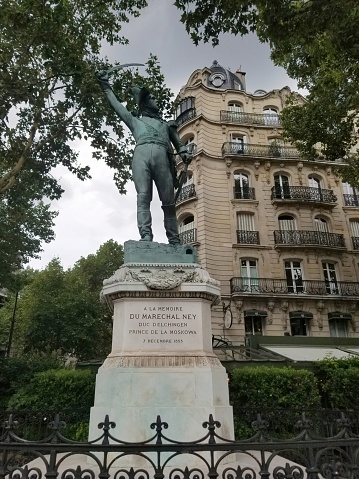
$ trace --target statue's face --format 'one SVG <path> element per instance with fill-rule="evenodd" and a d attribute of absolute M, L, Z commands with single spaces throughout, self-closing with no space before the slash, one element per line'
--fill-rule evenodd
<path fill-rule="evenodd" d="M 156 111 L 160 110 L 159 109 L 156 98 L 151 94 L 147 97 L 146 102 L 146 106 L 152 110 Z"/>

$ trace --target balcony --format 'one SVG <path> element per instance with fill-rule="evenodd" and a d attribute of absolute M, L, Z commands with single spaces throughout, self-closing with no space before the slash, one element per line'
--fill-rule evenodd
<path fill-rule="evenodd" d="M 333 248 L 345 248 L 345 243 L 344 236 L 341 234 L 329 233 L 327 232 L 315 231 L 293 230 L 287 231 L 278 230 L 274 232 L 275 245 L 290 246 L 311 246 Z"/>
<path fill-rule="evenodd" d="M 179 233 L 180 243 L 183 244 L 189 244 L 196 243 L 197 241 L 197 230 L 198 229 L 194 228 Z"/>
<path fill-rule="evenodd" d="M 311 280 L 306 280 L 296 281 L 289 285 L 287 279 L 255 278 L 247 278 L 235 277 L 230 280 L 231 294 L 239 293 L 268 294 L 297 294 L 338 296 L 359 296 L 359 282 L 331 282 Z"/>
<path fill-rule="evenodd" d="M 260 244 L 259 239 L 259 232 L 257 231 L 251 231 L 237 230 L 237 244 Z"/>
<path fill-rule="evenodd" d="M 243 156 L 252 157 L 281 158 L 288 158 L 299 159 L 300 155 L 298 151 L 295 147 L 288 146 L 272 145 L 263 145 L 253 144 L 234 142 L 225 142 L 222 147 L 222 156 L 228 155 Z"/>
<path fill-rule="evenodd" d="M 352 237 L 352 242 L 354 251 L 355 250 L 359 250 L 359 237 Z"/>
<path fill-rule="evenodd" d="M 196 116 L 196 112 L 195 108 L 190 108 L 179 115 L 176 119 L 177 126 L 179 127 Z"/>
<path fill-rule="evenodd" d="M 234 199 L 240 199 L 255 200 L 255 189 L 252 187 L 239 187 L 235 186 L 234 189 Z"/>
<path fill-rule="evenodd" d="M 183 187 L 177 199 L 176 204 L 188 200 L 192 198 L 196 198 L 195 184 L 190 184 L 188 185 Z"/>
<path fill-rule="evenodd" d="M 277 115 L 266 114 L 246 113 L 238 111 L 223 111 L 223 109 L 220 113 L 220 121 L 224 123 L 232 123 L 241 124 L 256 125 L 276 127 L 281 127 L 280 117 Z"/>
<path fill-rule="evenodd" d="M 292 201 L 304 203 L 323 203 L 330 204 L 330 206 L 335 206 L 337 199 L 332 190 L 326 189 L 321 189 L 312 187 L 292 186 L 282 186 L 284 187 L 276 186 L 272 187 L 271 192 L 271 200 L 274 202 L 290 202 Z"/>
<path fill-rule="evenodd" d="M 343 194 L 345 206 L 358 207 L 359 205 L 359 199 L 357 195 L 349 194 Z"/>

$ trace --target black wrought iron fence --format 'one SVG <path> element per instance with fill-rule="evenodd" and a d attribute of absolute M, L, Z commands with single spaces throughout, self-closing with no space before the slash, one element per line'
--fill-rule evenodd
<path fill-rule="evenodd" d="M 259 237 L 259 232 L 257 231 L 253 231 L 237 230 L 237 243 L 240 244 L 260 244 Z"/>
<path fill-rule="evenodd" d="M 194 228 L 179 233 L 179 236 L 181 244 L 191 244 L 196 242 L 197 240 L 197 230 L 198 229 Z"/>
<path fill-rule="evenodd" d="M 194 184 L 190 184 L 183 187 L 177 199 L 176 203 L 179 203 L 188 199 L 197 197 L 196 196 L 195 186 Z"/>
<path fill-rule="evenodd" d="M 270 479 L 322 479 L 359 479 L 359 438 L 357 427 L 349 416 L 339 412 L 335 417 L 320 419 L 319 424 L 305 413 L 292 414 L 292 428 L 285 438 L 271 433 L 270 423 L 278 421 L 278 410 L 277 417 L 267 420 L 264 414 L 257 414 L 251 423 L 247 436 L 235 441 L 221 436 L 220 430 L 221 424 L 210 415 L 207 421 L 203 422 L 203 437 L 185 443 L 173 438 L 178 433 L 159 417 L 149 426 L 149 438 L 141 442 L 129 442 L 114 435 L 115 425 L 107 415 L 99 426 L 99 437 L 89 442 L 78 442 L 67 439 L 61 432 L 66 425 L 58 415 L 49 424 L 49 434 L 41 441 L 28 441 L 18 436 L 16 420 L 10 414 L 4 425 L 4 432 L 0 438 L 0 478 L 23 479 L 61 478 L 66 479 L 110 479 L 148 479 L 152 476 L 156 479 L 203 479 L 207 477 L 215 479 L 219 476 L 223 479 Z M 24 464 L 34 458 L 38 459 L 36 463 Z M 120 436 L 127 431 L 117 431 Z"/>
<path fill-rule="evenodd" d="M 326 189 L 321 189 L 312 187 L 292 186 L 276 186 L 272 187 L 271 192 L 271 200 L 284 200 L 286 199 L 302 201 L 330 203 L 335 203 L 337 199 L 332 190 Z"/>
<path fill-rule="evenodd" d="M 332 247 L 339 248 L 345 248 L 345 243 L 344 236 L 341 234 L 332 233 L 320 231 L 292 230 L 278 230 L 274 232 L 275 245 L 312 245 Z"/>
<path fill-rule="evenodd" d="M 247 113 L 239 111 L 228 111 L 222 110 L 220 113 L 220 118 L 221 122 L 235 123 L 242 124 L 253 124 L 267 126 L 281 126 L 281 121 L 279 116 L 274 114 L 265 114 Z"/>

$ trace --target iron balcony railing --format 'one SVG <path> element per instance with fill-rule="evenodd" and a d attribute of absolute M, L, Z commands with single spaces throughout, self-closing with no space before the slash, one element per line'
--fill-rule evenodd
<path fill-rule="evenodd" d="M 243 293 L 294 294 L 321 295 L 350 296 L 355 296 L 359 295 L 359 282 L 346 282 L 338 281 L 332 282 L 312 280 L 292 279 L 253 278 L 241 277 L 233 277 L 230 281 L 231 293 Z"/>
<path fill-rule="evenodd" d="M 189 184 L 191 185 L 184 186 L 181 191 L 177 199 L 176 203 L 179 203 L 183 201 L 187 200 L 191 198 L 195 198 L 196 196 L 195 185 L 193 184 Z"/>
<path fill-rule="evenodd" d="M 298 151 L 295 147 L 288 146 L 272 145 L 265 145 L 253 144 L 234 142 L 225 142 L 222 147 L 222 155 L 230 155 L 256 157 L 265 157 L 276 158 L 280 157 L 285 158 L 300 158 L 300 155 Z"/>
<path fill-rule="evenodd" d="M 359 237 L 352 237 L 352 242 L 354 251 L 355 250 L 359 250 Z"/>
<path fill-rule="evenodd" d="M 290 245 L 319 246 L 341 248 L 345 248 L 345 244 L 344 235 L 340 234 L 316 231 L 294 230 L 286 231 L 278 230 L 274 232 L 274 239 L 276 245 Z"/>
<path fill-rule="evenodd" d="M 332 190 L 326 189 L 321 189 L 313 187 L 293 186 L 276 186 L 272 187 L 271 192 L 271 200 L 295 200 L 299 201 L 308 202 L 335 203 L 337 199 Z"/>
<path fill-rule="evenodd" d="M 260 244 L 259 239 L 259 232 L 257 231 L 251 231 L 237 230 L 237 243 L 240 244 Z"/>
<path fill-rule="evenodd" d="M 234 189 L 234 199 L 246 199 L 255 200 L 255 189 L 252 187 L 241 187 L 235 186 Z"/>
<path fill-rule="evenodd" d="M 197 241 L 197 229 L 195 228 L 184 231 L 179 233 L 179 235 L 181 244 L 187 244 L 196 243 Z"/>
<path fill-rule="evenodd" d="M 359 199 L 357 195 L 349 194 L 343 194 L 345 206 L 351 206 L 358 207 L 359 205 Z"/>
<path fill-rule="evenodd" d="M 261 125 L 266 126 L 281 126 L 281 121 L 279 116 L 274 114 L 264 114 L 248 113 L 236 111 L 226 111 L 222 110 L 220 113 L 220 121 L 226 123 L 249 124 Z"/>
<path fill-rule="evenodd" d="M 179 115 L 176 119 L 177 126 L 180 126 L 190 120 L 196 116 L 196 109 L 194 108 L 190 108 Z"/>

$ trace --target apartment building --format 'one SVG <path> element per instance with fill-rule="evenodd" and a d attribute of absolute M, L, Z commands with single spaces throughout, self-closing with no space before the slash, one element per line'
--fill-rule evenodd
<path fill-rule="evenodd" d="M 303 158 L 293 146 L 283 142 L 280 114 L 291 91 L 288 87 L 272 91 L 258 90 L 251 93 L 246 91 L 246 74 L 238 70 L 234 73 L 224 68 L 215 61 L 211 67 L 195 70 L 179 93 L 180 101 L 176 114 L 180 136 L 187 143 L 197 144 L 196 154 L 189 168 L 188 179 L 177 201 L 177 214 L 182 242 L 196 244 L 200 262 L 212 276 L 221 282 L 222 301 L 213 307 L 212 320 L 214 334 L 228 339 L 232 344 L 241 345 L 251 335 L 276 336 L 298 336 L 359 338 L 359 194 L 348 184 L 344 184 L 334 169 L 343 161 L 331 162 L 324 157 Z M 297 94 L 298 101 L 305 102 L 304 98 Z"/>

